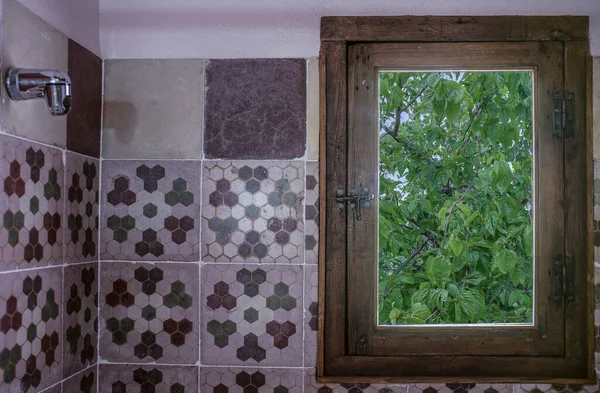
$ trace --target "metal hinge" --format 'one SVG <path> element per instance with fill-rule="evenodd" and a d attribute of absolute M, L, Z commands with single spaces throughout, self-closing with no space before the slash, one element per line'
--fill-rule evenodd
<path fill-rule="evenodd" d="M 568 303 L 573 303 L 575 300 L 575 266 L 573 261 L 571 258 L 567 257 L 564 264 L 559 260 L 554 260 L 552 267 L 552 301 L 557 304 L 561 304 L 565 298 Z"/>
<path fill-rule="evenodd" d="M 347 202 L 349 207 L 354 209 L 355 213 L 355 217 L 357 221 L 362 220 L 362 208 L 371 208 L 371 201 L 375 196 L 371 193 L 370 193 L 368 188 L 364 187 L 358 187 L 345 190 L 339 188 L 336 193 L 336 198 L 338 209 L 343 210 Z"/>
<path fill-rule="evenodd" d="M 553 96 L 554 101 L 553 126 L 553 135 L 558 138 L 565 139 L 573 136 L 574 126 L 574 111 L 575 107 L 574 102 L 574 95 L 570 92 L 555 92 Z"/>

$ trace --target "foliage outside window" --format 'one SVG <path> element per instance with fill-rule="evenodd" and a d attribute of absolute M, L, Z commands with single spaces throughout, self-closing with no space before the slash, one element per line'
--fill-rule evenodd
<path fill-rule="evenodd" d="M 532 321 L 533 294 L 532 241 L 532 72 L 470 72 L 388 72 L 380 74 L 380 177 L 379 256 L 379 324 L 528 323 Z"/>

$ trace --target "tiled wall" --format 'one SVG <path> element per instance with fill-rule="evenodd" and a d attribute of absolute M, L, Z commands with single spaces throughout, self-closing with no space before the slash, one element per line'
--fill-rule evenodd
<path fill-rule="evenodd" d="M 3 0 L 2 5 L 2 54 L 3 76 L 9 67 L 53 68 L 68 70 L 73 82 L 74 111 L 65 117 L 52 117 L 45 109 L 43 100 L 20 102 L 10 101 L 2 87 L 0 143 L 0 213 L 2 217 L 0 239 L 0 392 L 95 392 L 97 369 L 98 315 L 98 231 L 100 168 L 99 156 L 102 71 L 102 61 L 79 45 L 51 27 L 14 0 Z"/>
<path fill-rule="evenodd" d="M 318 208 L 318 72 L 316 59 L 249 59 L 241 60 L 112 60 L 106 61 L 105 111 L 103 140 L 100 266 L 101 273 L 100 392 L 196 392 L 198 388 L 204 393 L 253 392 L 296 393 L 384 393 L 393 392 L 430 393 L 597 392 L 598 386 L 485 384 L 323 385 L 315 381 L 318 298 L 317 294 Z"/>
<path fill-rule="evenodd" d="M 316 349 L 316 256 L 318 233 L 318 176 L 316 134 L 307 141 L 307 102 L 317 99 L 315 62 L 302 59 L 273 59 L 265 60 L 106 60 L 100 235 L 100 391 L 126 392 L 209 392 L 303 392 L 305 373 L 314 365 Z M 313 76 L 307 87 L 307 67 L 311 68 Z"/>

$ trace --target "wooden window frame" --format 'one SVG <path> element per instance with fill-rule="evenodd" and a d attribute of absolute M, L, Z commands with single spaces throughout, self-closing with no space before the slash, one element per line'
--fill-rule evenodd
<path fill-rule="evenodd" d="M 319 250 L 319 323 L 317 379 L 323 382 L 447 382 L 451 381 L 588 383 L 595 380 L 594 365 L 592 213 L 591 88 L 591 61 L 588 38 L 588 17 L 556 17 L 407 17 L 324 17 L 321 21 L 320 88 L 320 145 L 321 207 L 322 227 Z M 541 139 L 564 158 L 564 167 L 550 175 L 564 182 L 564 191 L 549 203 L 564 214 L 564 220 L 555 218 L 564 234 L 564 246 L 541 254 L 547 263 L 537 273 L 539 279 L 551 281 L 551 266 L 557 258 L 562 265 L 573 262 L 575 267 L 571 286 L 575 289 L 573 302 L 561 302 L 564 326 L 553 326 L 547 321 L 536 321 L 536 325 L 562 330 L 561 340 L 549 344 L 540 339 L 542 333 L 515 329 L 510 333 L 498 328 L 493 335 L 481 335 L 482 328 L 452 327 L 440 329 L 435 333 L 413 330 L 414 334 L 396 336 L 392 348 L 407 347 L 401 354 L 384 348 L 387 338 L 374 334 L 374 295 L 350 289 L 348 283 L 374 279 L 372 263 L 376 257 L 373 241 L 364 249 L 353 247 L 357 240 L 351 213 L 337 208 L 336 191 L 354 187 L 357 179 L 373 180 L 375 173 L 356 173 L 352 166 L 373 156 L 352 151 L 353 139 L 365 137 L 364 128 L 372 124 L 362 116 L 353 114 L 356 97 L 362 94 L 364 102 L 376 102 L 376 89 L 358 89 L 365 80 L 374 83 L 373 65 L 393 67 L 400 51 L 413 58 L 424 53 L 420 47 L 449 42 L 472 52 L 502 50 L 509 46 L 513 55 L 502 66 L 540 66 L 548 74 L 552 73 L 551 56 L 558 48 L 564 75 L 553 75 L 544 87 L 560 85 L 555 91 L 571 93 L 575 98 L 572 108 L 574 135 L 563 138 L 542 134 Z M 452 331 L 466 332 L 468 347 L 454 344 Z M 546 129 L 552 125 L 552 114 L 538 121 L 537 127 Z M 472 344 L 478 339 L 490 350 L 473 350 Z M 452 66 L 465 55 L 457 55 Z M 434 61 L 423 66 L 438 66 Z M 477 66 L 465 60 L 465 66 Z M 548 298 L 539 301 L 551 305 Z M 377 110 L 369 106 L 364 112 Z"/>

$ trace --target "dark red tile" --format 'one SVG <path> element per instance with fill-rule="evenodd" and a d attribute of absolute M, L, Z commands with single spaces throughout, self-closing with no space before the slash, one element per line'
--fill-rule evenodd
<path fill-rule="evenodd" d="M 102 97 L 102 60 L 98 57 L 74 41 L 69 40 L 68 51 L 68 70 L 72 83 L 72 92 L 73 106 L 71 111 L 67 116 L 67 148 L 72 151 L 94 157 L 100 157 L 101 119 Z"/>

